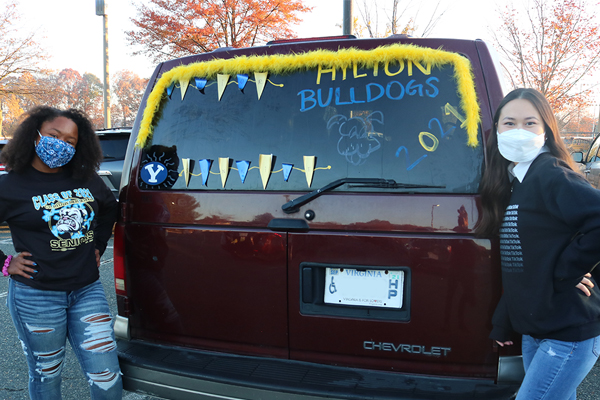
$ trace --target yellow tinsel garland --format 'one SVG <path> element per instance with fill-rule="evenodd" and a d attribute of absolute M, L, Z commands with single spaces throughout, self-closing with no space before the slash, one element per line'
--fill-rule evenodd
<path fill-rule="evenodd" d="M 219 74 L 233 75 L 260 72 L 279 75 L 314 69 L 319 67 L 340 69 L 351 68 L 355 64 L 363 68 L 372 68 L 377 64 L 392 63 L 399 60 L 414 61 L 436 67 L 448 64 L 453 65 L 461 109 L 465 114 L 465 122 L 468 139 L 467 144 L 475 148 L 478 144 L 477 134 L 480 121 L 480 110 L 475 90 L 470 61 L 459 54 L 438 49 L 425 48 L 414 45 L 395 44 L 368 50 L 362 50 L 351 48 L 336 51 L 320 50 L 297 54 L 257 56 L 243 56 L 230 59 L 218 59 L 175 67 L 161 76 L 148 98 L 141 123 L 136 146 L 143 147 L 151 136 L 153 119 L 160 106 L 166 90 L 174 82 L 189 81 L 196 77 L 200 78 L 213 79 Z"/>

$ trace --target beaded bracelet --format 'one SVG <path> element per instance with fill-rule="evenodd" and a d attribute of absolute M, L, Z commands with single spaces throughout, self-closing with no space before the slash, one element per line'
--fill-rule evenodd
<path fill-rule="evenodd" d="M 2 270 L 2 273 L 5 277 L 9 275 L 8 270 L 8 268 L 13 257 L 12 255 L 9 255 L 5 260 Z"/>

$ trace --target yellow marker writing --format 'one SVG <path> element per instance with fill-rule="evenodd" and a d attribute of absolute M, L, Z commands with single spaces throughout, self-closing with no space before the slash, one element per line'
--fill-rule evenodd
<path fill-rule="evenodd" d="M 451 114 L 455 116 L 462 124 L 461 123 L 461 128 L 464 128 L 466 125 L 466 121 L 464 117 L 459 113 L 457 109 L 452 106 L 448 103 L 446 103 L 445 108 L 445 115 L 449 115 Z"/>

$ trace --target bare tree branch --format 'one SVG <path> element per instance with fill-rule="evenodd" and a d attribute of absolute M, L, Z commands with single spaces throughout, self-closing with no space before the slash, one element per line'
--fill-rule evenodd
<path fill-rule="evenodd" d="M 513 87 L 523 86 L 536 88 L 546 96 L 563 124 L 574 116 L 573 108 L 580 108 L 590 103 L 590 88 L 583 89 L 583 85 L 591 73 L 597 70 L 600 65 L 600 27 L 596 21 L 595 14 L 586 9 L 587 3 L 583 0 L 533 0 L 530 7 L 525 10 L 525 18 L 522 18 L 513 6 L 508 6 L 503 10 L 498 10 L 503 23 L 498 32 L 492 32 L 498 48 L 505 61 L 502 64 Z"/>

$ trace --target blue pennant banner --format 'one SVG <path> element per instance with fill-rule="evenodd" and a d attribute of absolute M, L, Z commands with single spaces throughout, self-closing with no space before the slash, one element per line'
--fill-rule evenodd
<path fill-rule="evenodd" d="M 207 186 L 207 182 L 210 172 L 210 170 L 213 160 L 207 159 L 203 159 L 199 161 L 202 178 L 203 186 Z"/>
<path fill-rule="evenodd" d="M 245 181 L 249 168 L 250 165 L 250 161 L 236 161 L 236 163 L 238 170 L 242 183 L 245 183 Z"/>
<path fill-rule="evenodd" d="M 283 163 L 282 164 L 284 180 L 287 182 L 293 168 L 293 164 Z"/>
<path fill-rule="evenodd" d="M 238 74 L 237 76 L 238 86 L 242 93 L 249 79 L 248 75 L 244 74 Z"/>
<path fill-rule="evenodd" d="M 172 94 L 175 87 L 175 83 L 173 83 L 168 87 L 167 88 L 167 94 L 170 98 Z"/>
<path fill-rule="evenodd" d="M 207 79 L 203 78 L 194 78 L 195 80 L 195 85 L 198 90 L 203 94 L 204 94 L 204 90 L 207 83 Z"/>

